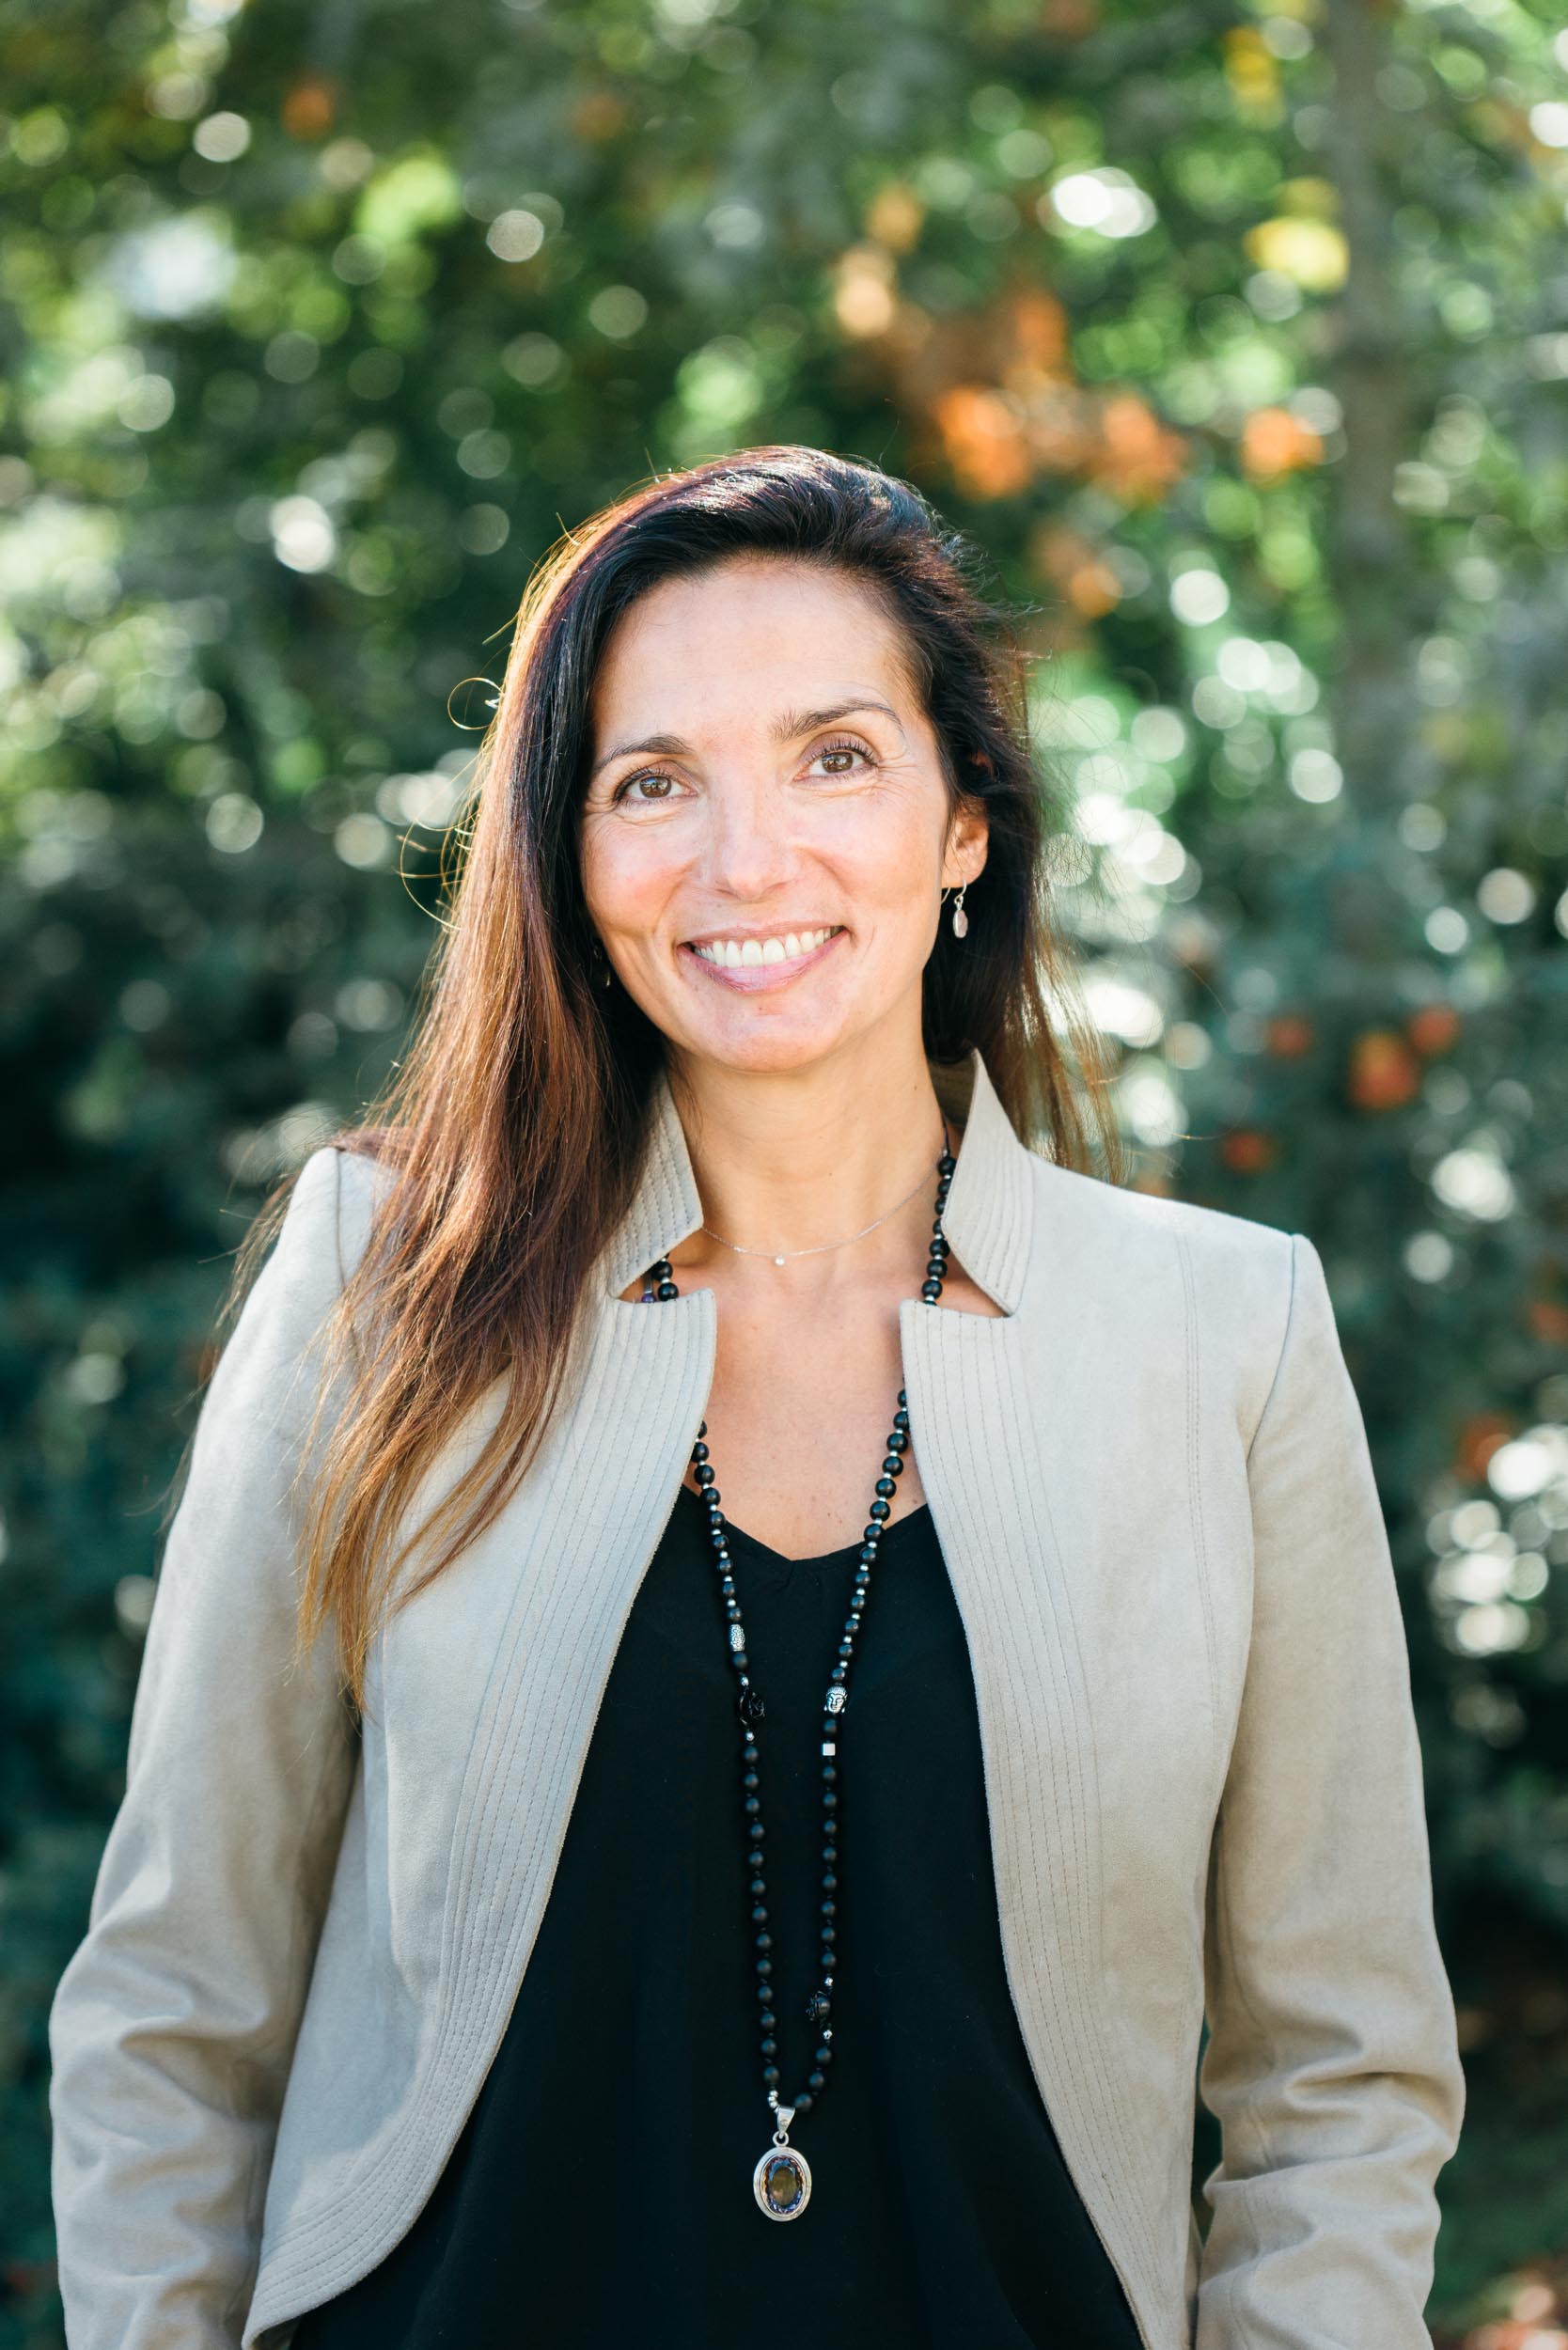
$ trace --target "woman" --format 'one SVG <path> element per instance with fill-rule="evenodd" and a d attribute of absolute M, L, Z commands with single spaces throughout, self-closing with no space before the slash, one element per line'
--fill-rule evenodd
<path fill-rule="evenodd" d="M 1399 1610 L 1362 1426 L 1310 1241 L 1099 1179 L 1052 1021 L 1066 986 L 1043 912 L 1043 822 L 1007 627 L 916 494 L 870 467 L 782 446 L 653 480 L 557 550 L 522 612 L 431 1008 L 379 1121 L 311 1154 L 205 1402 L 148 1638 L 125 1798 L 52 2021 L 61 2272 L 71 2350 L 270 2344 L 733 2344 L 786 2326 L 805 2342 L 1113 2350 L 1416 2350 L 1462 2091 L 1450 1998 L 1434 1935 L 1419 1769 Z M 1223 2134 L 1203 2241 L 1189 2200 L 1196 2071 Z"/>

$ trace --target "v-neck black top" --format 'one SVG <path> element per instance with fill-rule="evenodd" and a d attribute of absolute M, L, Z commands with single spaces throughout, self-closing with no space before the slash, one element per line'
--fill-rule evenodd
<path fill-rule="evenodd" d="M 684 1484 L 631 1609 L 609 1673 L 541 1924 L 500 2047 L 434 2192 L 405 2235 L 373 2272 L 298 2325 L 296 2350 L 725 2350 L 786 2330 L 819 2350 L 862 2350 L 867 2341 L 927 2350 L 1138 2350 L 1140 2339 L 1110 2261 L 1067 2172 L 1020 2034 L 1002 1954 L 975 1693 L 964 1631 L 927 1504 L 891 1522 L 880 1544 L 841 1729 L 835 2056 L 825 2089 L 791 2132 L 813 2174 L 807 2208 L 783 2223 L 758 2210 L 751 2173 L 772 2138 L 758 2038 L 733 1677 L 703 1504 Z M 859 1544 L 792 1561 L 726 1521 L 753 1680 L 768 1709 L 758 1733 L 783 2099 L 804 2087 L 817 2036 L 801 2013 L 817 1965 L 821 1709 L 851 1592 Z"/>

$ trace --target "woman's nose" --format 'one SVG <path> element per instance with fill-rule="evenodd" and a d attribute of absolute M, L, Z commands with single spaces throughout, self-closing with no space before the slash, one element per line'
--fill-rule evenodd
<path fill-rule="evenodd" d="M 738 779 L 724 782 L 711 798 L 704 877 L 710 885 L 736 897 L 761 897 L 788 875 L 794 860 L 786 807 L 776 783 Z"/>

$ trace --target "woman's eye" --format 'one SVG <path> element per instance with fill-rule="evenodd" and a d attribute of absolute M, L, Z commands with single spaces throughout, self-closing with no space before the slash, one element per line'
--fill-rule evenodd
<path fill-rule="evenodd" d="M 667 776 L 652 771 L 644 771 L 625 778 L 617 788 L 612 796 L 613 800 L 619 802 L 632 791 L 633 785 L 670 785 L 673 779 Z M 667 794 L 655 792 L 652 797 L 656 799 L 663 798 Z"/>
<path fill-rule="evenodd" d="M 823 745 L 815 755 L 816 759 L 837 758 L 845 754 L 855 754 L 872 764 L 872 755 L 864 744 L 851 739 Z M 831 772 L 841 776 L 853 773 L 853 767 L 838 767 Z"/>
<path fill-rule="evenodd" d="M 662 771 L 638 771 L 621 780 L 611 794 L 612 804 L 618 804 L 631 797 L 634 805 L 666 804 L 674 798 L 676 778 Z M 862 743 L 847 739 L 823 745 L 811 755 L 810 765 L 822 760 L 858 758 L 874 764 L 873 755 Z M 853 765 L 838 765 L 829 770 L 830 776 L 847 776 L 855 772 Z"/>

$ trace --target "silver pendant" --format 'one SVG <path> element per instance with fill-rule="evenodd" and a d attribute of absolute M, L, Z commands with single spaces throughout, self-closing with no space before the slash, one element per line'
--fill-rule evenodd
<path fill-rule="evenodd" d="M 776 2107 L 776 2115 L 777 2123 L 771 2147 L 758 2161 L 753 2173 L 754 2197 L 760 2210 L 772 2219 L 783 2221 L 794 2218 L 805 2209 L 811 2190 L 811 2173 L 803 2154 L 788 2144 L 788 2132 L 795 2111 L 792 2107 Z"/>

